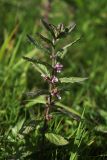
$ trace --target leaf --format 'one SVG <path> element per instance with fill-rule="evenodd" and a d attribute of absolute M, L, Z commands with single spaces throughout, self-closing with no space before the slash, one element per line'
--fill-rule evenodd
<path fill-rule="evenodd" d="M 46 104 L 46 101 L 43 95 L 40 96 L 35 99 L 31 100 L 28 101 L 30 102 L 26 104 L 26 107 L 29 108 L 33 106 L 33 105 L 40 104 Z"/>
<path fill-rule="evenodd" d="M 58 51 L 57 51 L 56 55 L 60 57 L 61 58 L 65 57 L 64 56 L 67 52 L 67 48 L 68 48 L 78 41 L 80 38 L 77 39 L 69 44 L 68 44 L 62 48 Z"/>
<path fill-rule="evenodd" d="M 64 78 L 60 78 L 61 83 L 76 83 L 74 82 L 78 83 L 82 82 L 88 78 L 73 77 L 68 77 L 70 78 L 64 77 Z"/>
<path fill-rule="evenodd" d="M 77 25 L 75 23 L 71 23 L 65 30 L 68 29 L 69 34 L 75 27 Z"/>
<path fill-rule="evenodd" d="M 80 121 L 81 119 L 81 117 L 75 114 L 70 111 L 66 110 L 63 108 L 57 108 L 57 110 L 64 114 L 77 121 Z"/>
<path fill-rule="evenodd" d="M 75 28 L 76 24 L 74 23 L 72 24 L 67 27 L 63 29 L 60 30 L 62 30 L 57 37 L 58 38 L 64 38 L 69 35 L 70 32 Z"/>
<path fill-rule="evenodd" d="M 42 61 L 35 58 L 31 58 L 23 56 L 23 60 L 24 59 L 33 63 L 37 63 L 42 64 L 51 68 L 52 68 L 50 64 L 47 63 Z"/>
<path fill-rule="evenodd" d="M 67 145 L 69 143 L 65 138 L 60 135 L 52 133 L 46 133 L 45 136 L 50 142 L 56 145 L 60 146 Z"/>
<path fill-rule="evenodd" d="M 95 127 L 95 130 L 102 133 L 106 133 L 107 135 L 107 126 L 105 125 L 99 125 Z"/>
<path fill-rule="evenodd" d="M 28 134 L 34 130 L 35 130 L 36 125 L 38 124 L 36 120 L 31 120 L 31 121 L 23 125 L 19 132 L 19 133 L 24 135 L 27 134 Z"/>
<path fill-rule="evenodd" d="M 71 107 L 72 106 L 67 106 L 59 102 L 55 103 L 55 105 L 59 107 L 56 107 L 64 110 L 62 111 L 68 112 L 74 115 L 77 115 L 79 120 L 80 115 L 79 112 L 78 112 Z"/>
<path fill-rule="evenodd" d="M 50 51 L 44 47 L 39 44 L 35 39 L 34 41 L 34 37 L 33 39 L 30 35 L 27 34 L 27 36 L 29 40 L 32 44 L 36 46 L 36 48 L 37 48 L 43 51 L 43 52 L 47 52 L 50 53 Z"/>
<path fill-rule="evenodd" d="M 19 47 L 20 45 L 22 40 L 23 34 L 21 34 L 18 39 L 18 41 L 13 51 L 9 64 L 8 68 L 12 66 L 13 66 L 13 65 L 15 61 L 17 51 L 18 53 Z"/>
<path fill-rule="evenodd" d="M 48 30 L 55 39 L 55 36 L 54 31 L 52 25 L 47 23 L 45 20 L 41 19 L 41 21 L 44 26 L 47 30 L 47 32 Z"/>
<path fill-rule="evenodd" d="M 63 47 L 63 51 L 64 50 L 71 46 L 79 40 L 81 39 L 79 38 L 69 44 Z"/>
<path fill-rule="evenodd" d="M 67 52 L 67 49 L 63 49 L 65 50 L 61 50 L 57 52 L 57 56 L 61 58 L 62 60 Z"/>
<path fill-rule="evenodd" d="M 32 98 L 38 96 L 43 95 L 48 93 L 48 91 L 46 90 L 36 90 L 38 91 L 29 92 L 25 93 L 25 95 Z"/>
<path fill-rule="evenodd" d="M 46 75 L 50 76 L 50 74 L 47 68 L 45 67 L 47 66 L 51 68 L 52 68 L 51 65 L 47 64 L 49 63 L 43 62 L 42 61 L 35 59 L 37 58 L 31 58 L 23 56 L 23 60 L 24 59 L 31 62 L 33 66 L 36 70 L 42 74 L 46 74 Z"/>
<path fill-rule="evenodd" d="M 64 31 L 63 32 L 59 32 L 61 33 L 57 36 L 57 39 L 62 38 L 64 38 L 69 34 Z"/>
<path fill-rule="evenodd" d="M 75 152 L 71 151 L 70 160 L 76 160 L 78 156 L 77 150 L 79 150 L 81 144 L 83 140 L 83 139 L 87 137 L 87 132 L 85 126 L 84 128 L 84 124 L 83 121 L 80 121 L 76 132 L 75 135 L 74 143 L 73 146 L 77 145 L 75 146 L 77 146 L 76 150 L 73 151 Z M 82 120 L 84 118 L 85 108 L 84 108 L 82 113 L 81 118 Z"/>
<path fill-rule="evenodd" d="M 50 74 L 46 66 L 41 64 L 36 64 L 38 65 L 34 64 L 33 63 L 34 68 L 40 73 L 45 75 L 50 76 Z"/>
<path fill-rule="evenodd" d="M 12 128 L 12 132 L 13 136 L 15 136 L 16 137 L 19 131 L 22 127 L 24 123 L 25 119 L 24 117 L 23 119 L 21 118 L 17 123 L 15 126 L 15 127 Z"/>
<path fill-rule="evenodd" d="M 14 64 L 13 69 L 15 70 L 19 67 L 21 66 L 19 65 L 24 65 L 24 63 L 25 63 L 23 59 L 20 59 Z M 32 50 L 25 55 L 29 56 L 33 56 L 38 53 L 37 50 L 34 49 Z"/>
<path fill-rule="evenodd" d="M 51 44 L 49 45 L 54 46 L 51 40 L 50 40 L 39 33 L 37 33 L 35 34 L 41 38 L 41 40 L 42 40 L 48 44 Z"/>
<path fill-rule="evenodd" d="M 7 53 L 5 51 L 7 47 L 9 44 L 9 43 L 14 35 L 17 33 L 19 25 L 17 24 L 10 34 L 5 38 L 3 43 L 1 47 L 0 48 L 0 60 L 1 62 L 3 58 L 5 53 Z"/>

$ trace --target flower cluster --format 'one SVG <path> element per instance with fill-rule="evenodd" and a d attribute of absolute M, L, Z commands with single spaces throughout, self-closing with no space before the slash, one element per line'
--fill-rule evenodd
<path fill-rule="evenodd" d="M 63 51 L 64 54 L 66 50 L 66 49 L 72 45 L 75 41 L 74 42 L 67 45 L 60 49 L 56 49 L 57 43 L 61 39 L 66 37 L 72 31 L 75 26 L 75 24 L 65 27 L 63 24 L 60 24 L 56 26 L 52 24 L 48 23 L 43 19 L 41 21 L 46 30 L 50 32 L 52 38 L 50 39 L 49 37 L 49 39 L 38 33 L 37 34 L 38 37 L 42 42 L 40 45 L 38 41 L 37 43 L 36 40 L 29 35 L 27 35 L 28 38 L 30 42 L 34 45 L 39 49 L 50 54 L 47 55 L 49 55 L 51 63 L 48 63 L 35 58 L 23 57 L 26 60 L 31 62 L 35 64 L 41 64 L 45 67 L 46 65 L 47 72 L 49 68 L 49 70 L 48 74 L 43 72 L 45 72 L 45 68 L 42 68 L 43 74 L 41 75 L 45 82 L 46 81 L 48 84 L 48 91 L 45 92 L 49 94 L 46 95 L 46 105 L 44 117 L 45 122 L 44 124 L 44 128 L 46 128 L 47 123 L 51 118 L 52 120 L 52 116 L 50 113 L 51 106 L 54 106 L 57 99 L 61 100 L 60 91 L 62 91 L 58 88 L 58 84 L 60 80 L 61 79 L 58 79 L 57 75 L 62 71 L 63 67 L 63 66 L 59 61 L 61 57 Z M 41 67 L 40 69 L 40 74 L 41 72 Z M 43 93 L 44 95 L 44 90 Z M 41 93 L 42 95 L 42 92 Z M 44 133 L 45 135 L 45 132 Z"/>
<path fill-rule="evenodd" d="M 48 81 L 48 82 L 53 84 L 58 82 L 58 78 L 55 76 L 50 77 L 46 75 L 42 74 L 41 76 L 45 79 L 44 80 Z"/>
<path fill-rule="evenodd" d="M 58 82 L 58 78 L 54 75 L 50 77 L 47 75 L 42 74 L 41 77 L 42 75 L 43 79 L 49 83 L 54 84 Z M 56 98 L 61 99 L 59 92 L 57 88 L 53 88 L 51 91 L 51 96 L 58 97 Z M 55 70 L 53 71 L 57 71 L 55 72 L 60 73 L 63 67 L 63 65 L 62 64 L 56 63 L 56 64 L 53 69 Z"/>
<path fill-rule="evenodd" d="M 63 67 L 63 65 L 58 63 L 57 63 L 54 68 L 55 68 L 56 72 L 59 72 L 60 73 Z"/>

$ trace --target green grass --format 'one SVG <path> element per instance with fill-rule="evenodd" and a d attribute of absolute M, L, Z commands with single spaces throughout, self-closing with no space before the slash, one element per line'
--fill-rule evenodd
<path fill-rule="evenodd" d="M 40 25 L 39 21 L 44 11 L 42 8 L 42 1 L 36 2 L 32 0 L 30 4 L 21 1 L 17 2 L 12 0 L 11 2 L 7 1 L 1 1 L 0 6 L 2 14 L 0 17 L 2 24 L 0 21 L 0 101 L 0 160 L 9 159 L 32 159 L 30 160 L 41 159 L 42 152 L 45 152 L 44 156 L 46 160 L 50 159 L 55 160 L 59 159 L 64 160 L 77 160 L 97 160 L 106 159 L 107 155 L 107 150 L 106 152 L 107 144 L 106 140 L 107 134 L 107 70 L 106 72 L 107 65 L 106 61 L 107 57 L 106 53 L 107 51 L 107 24 L 106 20 L 107 16 L 107 4 L 106 0 L 98 1 L 95 0 L 91 1 L 84 1 L 80 0 L 72 1 L 67 0 L 59 2 L 53 1 L 52 10 L 50 16 L 50 22 L 56 24 L 60 22 L 67 24 L 71 21 L 75 21 L 77 25 L 76 29 L 68 39 L 60 44 L 60 46 L 77 38 L 81 35 L 81 39 L 69 49 L 64 61 L 64 71 L 61 75 L 68 76 L 88 77 L 84 84 L 76 85 L 75 84 L 71 85 L 71 92 L 62 93 L 62 99 L 59 105 L 71 112 L 83 117 L 81 121 L 74 120 L 69 114 L 65 116 L 57 113 L 54 118 L 49 124 L 49 132 L 62 135 L 70 143 L 64 146 L 60 146 L 50 143 L 46 138 L 44 148 L 42 145 L 42 140 L 41 129 L 43 125 L 43 119 L 41 115 L 44 107 L 44 101 L 43 97 L 37 97 L 37 99 L 24 101 L 23 93 L 39 88 L 45 88 L 46 84 L 43 83 L 39 73 L 36 72 L 31 65 L 23 60 L 21 56 L 36 56 L 42 59 L 47 60 L 44 54 L 43 54 L 28 43 L 26 36 L 27 33 L 34 35 L 36 31 L 44 32 Z M 31 129 L 29 126 L 34 125 L 32 120 L 36 121 L 35 127 Z M 26 130 L 22 128 L 24 124 Z M 38 5 L 41 8 L 34 7 Z M 20 133 L 21 129 L 24 134 Z"/>

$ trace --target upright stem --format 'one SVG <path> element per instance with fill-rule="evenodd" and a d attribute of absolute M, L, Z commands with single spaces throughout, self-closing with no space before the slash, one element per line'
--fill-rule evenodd
<path fill-rule="evenodd" d="M 46 107 L 45 105 L 46 109 L 45 107 L 44 123 L 42 135 L 42 152 L 44 155 L 44 150 L 45 138 L 45 134 L 48 126 L 48 122 L 50 118 L 51 118 L 49 114 L 52 103 L 52 97 L 51 92 L 53 88 L 54 90 L 55 85 L 54 87 L 54 84 L 50 83 L 49 86 L 49 93 L 50 93 L 46 98 Z M 55 71 L 54 67 L 56 62 L 55 51 L 55 47 L 52 47 L 52 54 L 51 55 L 52 59 L 51 57 L 52 61 L 51 64 L 53 68 L 52 73 L 50 76 L 53 77 L 51 76 L 55 76 Z M 53 40 L 53 44 L 55 44 L 55 40 Z"/>
<path fill-rule="evenodd" d="M 48 97 L 47 96 L 47 101 L 45 113 L 45 120 L 47 124 L 48 122 L 48 121 L 51 117 L 49 115 L 50 108 L 52 103 L 52 97 L 51 92 L 54 87 L 55 87 L 54 84 L 50 83 L 49 86 L 49 93 L 50 93 Z M 55 71 L 54 67 L 56 62 L 55 51 L 55 47 L 52 46 L 52 51 L 51 58 L 52 56 L 51 60 L 52 58 L 52 62 L 51 62 L 53 70 L 52 69 L 52 74 L 50 75 L 51 77 L 55 76 Z M 55 40 L 53 38 L 53 46 L 55 44 Z"/>

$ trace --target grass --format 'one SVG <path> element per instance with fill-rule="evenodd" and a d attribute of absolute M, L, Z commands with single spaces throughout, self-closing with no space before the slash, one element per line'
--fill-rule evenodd
<path fill-rule="evenodd" d="M 67 116 L 57 114 L 49 125 L 49 132 L 62 135 L 65 139 L 69 141 L 69 144 L 64 146 L 58 146 L 51 143 L 46 139 L 44 148 L 42 145 L 41 129 L 43 125 L 42 117 L 40 113 L 43 109 L 44 100 L 42 96 L 36 99 L 23 101 L 23 94 L 27 91 L 39 88 L 45 88 L 47 84 L 42 84 L 39 74 L 27 63 L 22 58 L 23 55 L 30 56 L 36 56 L 45 60 L 45 56 L 27 42 L 26 34 L 34 34 L 35 32 L 40 30 L 44 32 L 39 24 L 40 15 L 44 13 L 43 9 L 37 9 L 33 10 L 32 7 L 38 5 L 40 8 L 44 2 L 35 2 L 32 0 L 28 6 L 25 1 L 21 1 L 19 6 L 17 1 L 8 2 L 6 1 L 1 1 L 0 8 L 2 12 L 1 18 L 3 23 L 0 23 L 0 33 L 1 37 L 0 46 L 0 147 L 0 160 L 9 159 L 36 159 L 41 159 L 43 149 L 45 153 L 44 156 L 46 160 L 51 159 L 55 160 L 59 159 L 66 160 L 68 159 L 73 160 L 75 159 L 84 160 L 106 159 L 107 153 L 106 149 L 107 147 L 106 139 L 107 133 L 107 110 L 106 106 L 107 102 L 107 74 L 106 70 L 107 66 L 106 62 L 107 56 L 106 54 L 107 38 L 106 20 L 107 16 L 106 10 L 107 10 L 106 0 L 96 2 L 95 0 L 89 2 L 78 0 L 72 2 L 68 0 L 59 2 L 54 1 L 52 7 L 53 7 L 50 16 L 50 21 L 56 24 L 63 21 L 66 25 L 71 21 L 76 21 L 77 26 L 71 37 L 67 38 L 67 42 L 78 38 L 81 34 L 81 39 L 69 49 L 67 55 L 65 56 L 64 63 L 65 69 L 63 75 L 66 76 L 73 76 L 88 77 L 88 79 L 83 85 L 71 85 L 71 92 L 68 91 L 64 94 L 62 94 L 62 99 L 59 105 L 73 113 L 75 113 L 83 118 L 81 121 L 77 121 L 67 114 Z M 14 10 L 18 10 L 13 17 Z M 33 121 L 37 124 L 33 127 Z M 61 45 L 66 43 L 62 41 Z M 3 19 L 7 16 L 6 20 Z M 7 12 L 4 12 L 6 8 Z M 18 19 L 18 22 L 14 22 Z"/>

